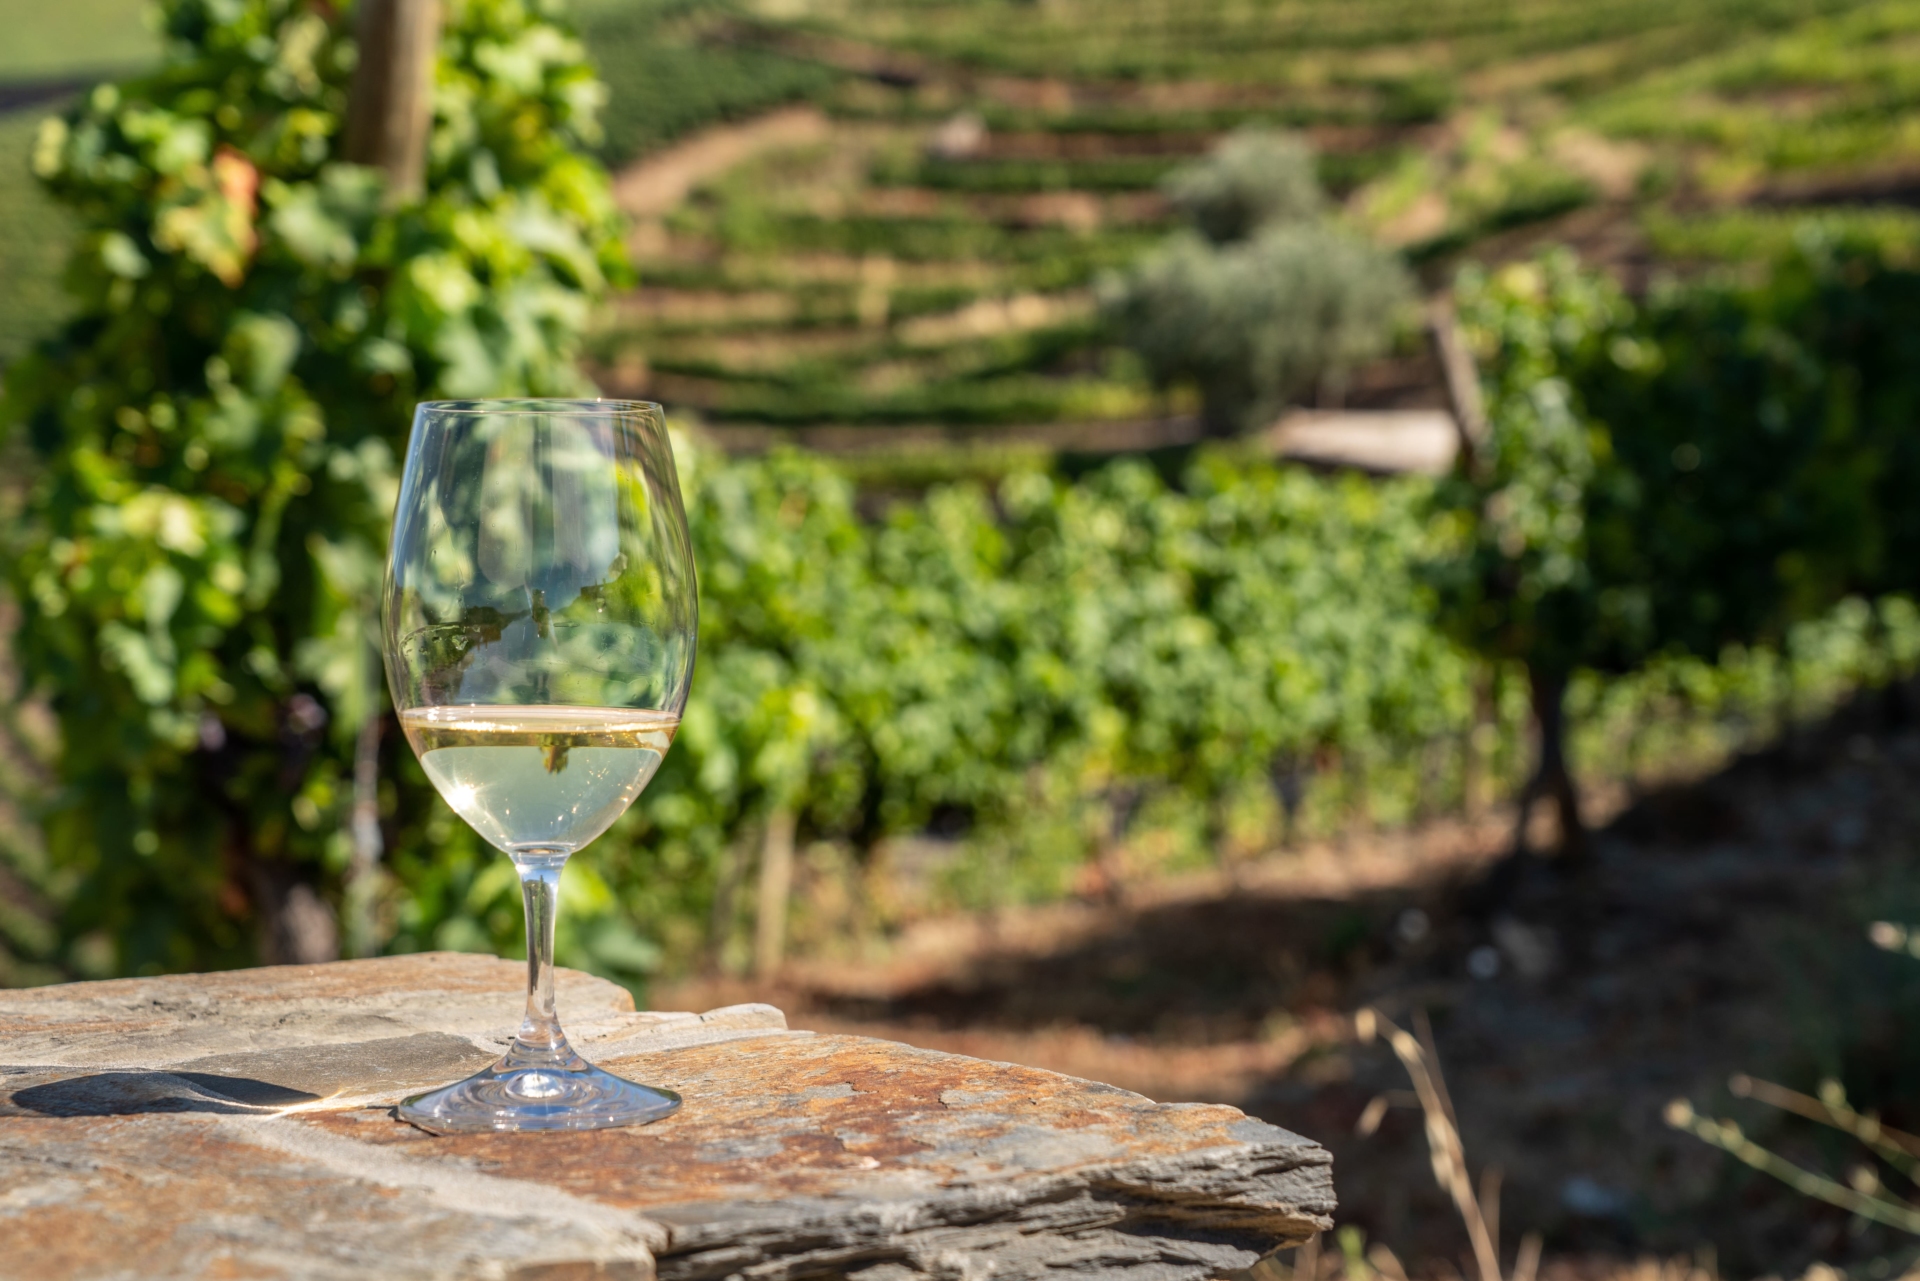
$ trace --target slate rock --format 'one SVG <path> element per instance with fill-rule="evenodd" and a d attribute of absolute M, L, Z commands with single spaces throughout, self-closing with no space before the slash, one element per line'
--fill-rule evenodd
<path fill-rule="evenodd" d="M 771 1006 L 738 1006 L 702 1015 L 635 1012 L 623 988 L 563 970 L 560 1010 L 582 1053 L 612 1070 L 684 1094 L 683 1111 L 649 1127 L 573 1134 L 431 1136 L 393 1119 L 397 1099 L 472 1071 L 495 1055 L 518 1021 L 523 965 L 481 957 L 429 954 L 330 965 L 78 984 L 0 994 L 0 1255 L 9 1271 L 38 1278 L 179 1277 L 660 1278 L 1123 1278 L 1205 1281 L 1331 1225 L 1330 1157 L 1309 1141 L 1221 1106 L 1164 1105 L 1097 1083 L 864 1038 L 792 1032 Z"/>

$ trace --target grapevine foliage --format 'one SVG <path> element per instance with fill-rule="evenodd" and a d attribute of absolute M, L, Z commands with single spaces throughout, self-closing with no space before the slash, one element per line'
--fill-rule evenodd
<path fill-rule="evenodd" d="M 1275 762 L 1332 754 L 1402 754 L 1466 722 L 1469 682 L 1465 657 L 1430 625 L 1418 573 L 1427 482 L 1329 479 L 1228 454 L 1202 456 L 1174 489 L 1142 463 L 1116 463 L 1074 484 L 1039 472 L 1014 473 L 993 490 L 965 484 L 939 487 L 869 523 L 859 518 L 850 484 L 826 463 L 797 454 L 729 463 L 681 453 L 702 592 L 699 672 L 674 750 L 632 816 L 584 860 L 677 953 L 706 928 L 719 867 L 777 806 L 798 813 L 802 835 L 869 849 L 886 836 L 959 821 L 981 849 L 999 849 L 1011 860 L 997 896 L 1055 893 L 1105 827 L 1119 792 L 1154 795 L 1205 818 L 1242 790 L 1265 787 Z M 416 945 L 431 943 L 436 917 L 426 913 Z M 450 894 L 445 921 L 468 910 Z"/>
<path fill-rule="evenodd" d="M 112 941 L 105 969 L 178 969 L 243 963 L 257 954 L 249 922 L 271 918 L 295 887 L 339 873 L 353 736 L 381 699 L 367 626 L 410 408 L 420 397 L 566 393 L 583 385 L 571 361 L 590 301 L 622 267 L 607 179 L 587 154 L 601 92 L 581 50 L 545 0 L 449 0 L 436 68 L 427 197 L 387 213 L 376 174 L 336 161 L 354 52 L 351 11 L 284 0 L 166 0 L 164 64 L 145 79 L 97 88 L 40 134 L 33 167 L 85 230 L 68 269 L 75 319 L 9 374 L 4 421 L 24 426 L 39 465 L 22 528 L 8 532 L 6 564 L 23 613 L 15 648 L 28 685 L 50 694 L 64 740 L 60 793 L 46 822 L 50 856 L 76 877 L 65 932 Z"/>
<path fill-rule="evenodd" d="M 1793 623 L 1818 616 L 1846 594 L 1913 590 L 1911 486 L 1918 479 L 1912 322 L 1920 310 L 1920 275 L 1811 245 L 1787 255 L 1760 279 L 1712 279 L 1657 289 L 1636 305 L 1565 253 L 1462 279 L 1462 319 L 1480 359 L 1492 431 L 1476 465 L 1442 487 L 1440 505 L 1460 543 L 1440 571 L 1445 620 L 1460 638 L 1481 652 L 1564 674 L 1579 666 L 1620 673 L 1661 652 L 1715 657 L 1727 646 L 1775 643 Z"/>
<path fill-rule="evenodd" d="M 1479 467 L 1443 485 L 1320 478 L 1227 453 L 1202 453 L 1175 488 L 1141 463 L 1117 463 L 1075 483 L 1028 471 L 991 489 L 957 484 L 864 518 L 845 476 L 796 454 L 735 463 L 682 451 L 703 598 L 700 672 L 677 746 L 644 801 L 568 875 L 562 958 L 627 977 L 660 959 L 633 921 L 683 956 L 707 925 L 723 869 L 775 809 L 798 814 L 801 833 L 867 849 L 891 834 L 956 824 L 1012 854 L 1000 893 L 1058 890 L 1018 878 L 1070 866 L 1141 793 L 1172 798 L 1214 830 L 1232 798 L 1299 764 L 1402 757 L 1469 724 L 1469 648 L 1567 675 L 1775 638 L 1846 591 L 1912 590 L 1920 549 L 1912 386 L 1920 292 L 1913 275 L 1809 250 L 1768 278 L 1663 292 L 1636 306 L 1561 258 L 1467 279 L 1461 309 L 1487 378 L 1493 437 Z M 354 736 L 381 705 L 367 624 L 410 404 L 430 395 L 564 394 L 582 387 L 572 361 L 591 298 L 622 271 L 605 177 L 586 157 L 600 93 L 578 45 L 538 0 L 451 0 L 438 64 L 427 198 L 390 212 L 372 175 L 333 160 L 351 67 L 351 15 L 284 0 L 168 0 L 166 64 L 146 80 L 100 88 L 43 133 L 34 164 L 86 229 L 70 268 L 77 318 L 9 376 L 3 422 L 22 429 L 39 462 L 24 521 L 4 536 L 22 672 L 61 720 L 61 790 L 46 820 L 70 968 L 94 972 L 210 967 L 257 958 L 256 925 L 303 884 L 339 900 Z M 1215 419 L 1241 421 L 1376 343 L 1405 281 L 1392 262 L 1320 225 L 1284 222 L 1222 247 L 1186 239 L 1134 279 L 1169 283 L 1147 314 L 1188 347 L 1161 374 L 1213 378 Z M 513 872 L 434 800 L 397 736 L 387 735 L 380 802 L 389 860 L 372 942 L 390 948 L 513 946 L 521 929 Z M 1258 210 L 1310 207 L 1291 179 L 1267 191 L 1227 173 L 1188 192 Z M 1431 565 L 1446 631 L 1435 628 L 1422 566 Z"/>
<path fill-rule="evenodd" d="M 1490 430 L 1473 463 L 1443 484 L 1436 498 L 1441 517 L 1457 541 L 1435 566 L 1445 620 L 1464 643 L 1492 657 L 1525 662 L 1565 674 L 1579 667 L 1630 667 L 1652 644 L 1646 618 L 1635 596 L 1597 578 L 1591 554 L 1590 508 L 1597 492 L 1622 483 L 1607 429 L 1588 414 L 1576 380 L 1625 323 L 1629 305 L 1606 280 L 1584 273 L 1570 254 L 1561 253 L 1487 275 L 1471 268 L 1459 280 L 1461 320 L 1480 367 Z"/>

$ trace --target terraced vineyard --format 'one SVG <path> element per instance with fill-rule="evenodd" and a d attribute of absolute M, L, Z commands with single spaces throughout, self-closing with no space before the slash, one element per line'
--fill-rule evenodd
<path fill-rule="evenodd" d="M 64 304 L 59 285 L 60 264 L 71 236 L 63 213 L 33 184 L 26 167 L 26 154 L 35 134 L 33 121 L 23 113 L 0 115 L 0 289 L 5 291 L 5 306 L 0 308 L 0 367 L 14 353 L 24 348 L 63 312 Z"/>
<path fill-rule="evenodd" d="M 1597 84 L 1637 76 L 1648 66 L 1724 47 L 1728 34 L 1778 27 L 1841 4 L 1795 3 L 1790 0 L 1706 0 L 1683 7 L 1651 0 L 1570 3 L 1560 0 L 1444 0 L 1416 5 L 1397 0 L 1306 0 L 1264 5 L 1235 0 L 1200 5 L 1174 0 L 1052 0 L 1038 5 L 1012 0 L 757 0 L 762 14 L 841 35 L 855 34 L 896 48 L 1014 75 L 1168 81 L 1319 91 L 1321 109 L 1377 118 L 1379 105 L 1355 107 L 1355 100 L 1383 94 L 1390 104 L 1416 83 L 1423 99 L 1471 74 L 1497 70 L 1505 83 L 1517 83 L 1516 64 L 1537 59 L 1530 78 Z"/>
<path fill-rule="evenodd" d="M 50 326 L 64 310 L 58 275 L 71 237 L 63 213 L 39 191 L 29 172 L 28 161 L 38 122 L 74 86 L 96 77 L 109 78 L 150 61 L 158 51 L 158 40 L 142 20 L 139 0 L 78 0 L 58 6 L 31 6 L 17 0 L 0 8 L 7 36 L 0 44 L 0 297 L 0 366 Z"/>
<path fill-rule="evenodd" d="M 575 0 L 576 17 L 609 83 L 606 155 L 620 166 L 644 286 L 607 309 L 594 348 L 607 387 L 660 398 L 746 445 L 804 427 L 803 440 L 839 442 L 905 426 L 897 441 L 1015 427 L 1014 438 L 1137 444 L 1175 438 L 1190 401 L 1158 390 L 1102 330 L 1095 297 L 1102 274 L 1132 262 L 1170 229 L 1158 181 L 1235 126 L 1254 121 L 1302 129 L 1320 149 L 1322 178 L 1352 224 L 1396 246 L 1436 281 L 1460 255 L 1499 256 L 1551 236 L 1644 274 L 1660 261 L 1742 256 L 1793 234 L 1806 205 L 1838 205 L 1825 225 L 1899 247 L 1920 244 L 1915 219 L 1899 208 L 1920 186 L 1920 0 L 1706 0 L 1686 7 L 1645 0 L 1289 0 Z M 47 109 L 22 90 L 150 55 L 153 45 L 129 0 L 89 0 L 81 23 L 66 9 L 20 14 L 13 56 L 0 60 L 0 149 L 0 282 L 8 291 L 0 360 L 51 321 L 62 227 L 24 171 L 32 118 Z M 1367 372 L 1347 393 L 1358 405 L 1434 404 L 1438 391 L 1411 332 L 1399 358 Z"/>
<path fill-rule="evenodd" d="M 1320 148 L 1322 177 L 1351 223 L 1401 248 L 1436 281 L 1460 255 L 1501 256 L 1554 237 L 1644 274 L 1661 260 L 1735 256 L 1787 233 L 1781 204 L 1841 203 L 1837 226 L 1862 226 L 1881 241 L 1920 243 L 1911 216 L 1852 207 L 1902 197 L 1920 152 L 1913 46 L 1920 41 L 1920 3 L 1613 3 L 1454 1 L 1439 4 L 1142 0 L 751 0 L 742 8 L 685 4 L 661 28 L 703 58 L 748 60 L 766 70 L 751 106 L 803 98 L 817 115 L 786 109 L 798 126 L 738 153 L 663 207 L 646 158 L 625 179 L 644 288 L 609 311 L 596 345 L 605 382 L 697 414 L 743 444 L 798 426 L 934 426 L 957 436 L 985 426 L 1128 422 L 1115 441 L 1150 439 L 1138 426 L 1190 411 L 1188 401 L 1158 392 L 1101 329 L 1094 296 L 1102 274 L 1131 262 L 1170 229 L 1158 181 L 1234 127 L 1251 121 L 1300 128 Z M 1361 404 L 1433 403 L 1439 392 L 1410 332 L 1400 358 L 1368 373 L 1350 393 Z M 630 7 L 588 13 L 588 31 L 632 21 Z M 668 166 L 724 140 L 703 135 Z M 801 439 L 841 441 L 867 433 L 814 431 Z M 623 72 L 609 62 L 618 119 Z"/>
<path fill-rule="evenodd" d="M 770 151 L 742 165 L 635 237 L 645 288 L 615 308 L 601 342 L 614 382 L 639 377 L 634 352 L 646 361 L 645 388 L 717 420 L 768 423 L 1025 423 L 1147 416 L 1156 400 L 1137 369 L 1101 351 L 1091 285 L 1100 271 L 1122 267 L 1157 238 L 1158 201 L 1074 191 L 1067 196 L 960 193 L 877 181 L 874 172 L 913 153 L 915 128 L 835 121 L 812 144 Z"/>

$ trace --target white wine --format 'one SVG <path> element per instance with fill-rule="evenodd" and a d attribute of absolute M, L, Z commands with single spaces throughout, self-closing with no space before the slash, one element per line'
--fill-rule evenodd
<path fill-rule="evenodd" d="M 485 839 L 506 852 L 573 852 L 602 834 L 644 789 L 657 770 L 678 728 L 678 717 L 670 713 L 632 709 L 567 706 L 458 705 L 409 708 L 400 713 L 401 723 L 432 782 L 449 805 Z"/>

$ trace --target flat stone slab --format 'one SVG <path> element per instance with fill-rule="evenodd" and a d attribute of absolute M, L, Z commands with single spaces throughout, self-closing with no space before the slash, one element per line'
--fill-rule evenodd
<path fill-rule="evenodd" d="M 793 1032 L 772 1006 L 738 1006 L 703 1014 L 635 1013 L 624 989 L 580 973 L 561 972 L 560 1012 L 582 1053 L 611 1070 L 685 1095 L 681 1112 L 651 1126 L 583 1133 L 433 1136 L 393 1119 L 398 1098 L 473 1071 L 497 1054 L 518 1023 L 524 966 L 481 956 L 433 954 L 326 965 L 82 984 L 0 993 L 0 1250 L 9 1273 L 40 1278 L 202 1277 L 793 1278 L 1129 1278 L 1206 1281 L 1331 1226 L 1330 1156 L 1312 1142 L 1222 1106 L 1162 1105 L 1110 1086 L 866 1038 Z"/>

